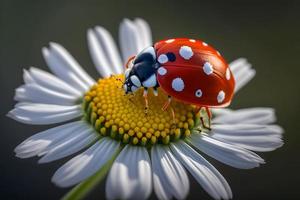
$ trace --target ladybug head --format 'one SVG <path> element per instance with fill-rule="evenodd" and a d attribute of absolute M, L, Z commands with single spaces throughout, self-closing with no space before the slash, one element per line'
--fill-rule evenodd
<path fill-rule="evenodd" d="M 125 82 L 123 84 L 123 88 L 126 94 L 135 92 L 140 86 L 141 88 L 141 83 L 140 81 L 136 75 L 133 75 L 125 77 Z"/>
<path fill-rule="evenodd" d="M 125 77 L 125 81 L 123 85 L 123 88 L 126 94 L 134 92 L 139 88 L 142 87 L 142 82 L 149 77 L 155 72 L 156 64 L 156 56 L 155 52 L 154 47 L 151 46 L 146 48 L 137 55 L 129 58 L 126 65 Z"/>

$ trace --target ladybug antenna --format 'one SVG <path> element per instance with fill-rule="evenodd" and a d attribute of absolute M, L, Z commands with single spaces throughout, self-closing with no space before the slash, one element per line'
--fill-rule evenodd
<path fill-rule="evenodd" d="M 116 80 L 121 82 L 123 85 L 124 83 L 120 78 L 116 78 Z"/>
<path fill-rule="evenodd" d="M 122 83 L 122 86 L 120 87 L 117 86 L 117 88 L 122 89 L 123 84 L 124 86 L 124 80 L 123 82 L 120 78 L 116 78 L 116 80 Z"/>

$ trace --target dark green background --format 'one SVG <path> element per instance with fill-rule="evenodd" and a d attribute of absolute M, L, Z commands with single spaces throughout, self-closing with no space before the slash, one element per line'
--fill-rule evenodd
<path fill-rule="evenodd" d="M 86 39 L 86 30 L 96 25 L 101 25 L 105 27 L 117 38 L 118 25 L 124 17 L 142 17 L 150 23 L 153 32 L 154 40 L 171 37 L 183 37 L 200 38 L 218 48 L 229 62 L 241 56 L 247 57 L 257 71 L 257 75 L 254 80 L 239 92 L 233 104 L 234 108 L 262 106 L 268 106 L 276 108 L 279 124 L 283 126 L 285 130 L 284 138 L 285 144 L 282 148 L 273 152 L 260 154 L 268 163 L 259 168 L 248 170 L 239 170 L 221 164 L 212 160 L 213 164 L 218 168 L 231 185 L 235 199 L 295 199 L 300 197 L 299 154 L 299 127 L 299 111 L 300 91 L 299 85 L 300 22 L 300 4 L 295 1 L 278 1 L 274 2 L 248 1 L 211 1 L 207 2 L 195 1 L 146 1 L 142 2 L 136 1 L 86 1 L 78 3 L 70 1 L 18 1 L 0 1 L 0 89 L 1 93 L 0 102 L 1 135 L 0 144 L 0 199 L 58 199 L 67 191 L 56 187 L 50 182 L 50 178 L 56 169 L 68 159 L 62 160 L 48 164 L 38 165 L 35 158 L 22 160 L 14 157 L 13 148 L 29 136 L 48 127 L 23 125 L 5 117 L 5 114 L 14 106 L 13 96 L 15 88 L 22 84 L 22 68 L 33 66 L 47 69 L 40 50 L 52 40 L 65 46 L 86 70 L 97 79 L 97 74 L 89 56 Z M 190 194 L 187 198 L 210 199 L 196 182 L 192 180 Z M 105 193 L 103 183 L 91 194 L 90 199 L 101 199 Z"/>

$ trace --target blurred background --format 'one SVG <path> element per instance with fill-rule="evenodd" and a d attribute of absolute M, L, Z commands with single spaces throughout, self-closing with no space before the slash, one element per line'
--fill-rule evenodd
<path fill-rule="evenodd" d="M 254 1 L 211 1 L 207 2 L 197 1 L 169 1 L 161 0 L 157 2 L 151 1 L 84 1 L 78 2 L 62 0 L 58 1 L 1 1 L 0 3 L 0 125 L 1 129 L 0 144 L 0 199 L 59 199 L 69 189 L 61 189 L 54 186 L 50 181 L 51 177 L 57 168 L 66 162 L 69 158 L 48 164 L 38 165 L 37 158 L 26 159 L 22 160 L 14 157 L 13 149 L 26 138 L 39 131 L 44 130 L 48 126 L 31 126 L 18 123 L 5 116 L 8 111 L 13 108 L 14 103 L 13 98 L 15 88 L 22 84 L 22 69 L 32 66 L 47 70 L 46 64 L 42 57 L 41 48 L 47 45 L 50 40 L 62 44 L 93 77 L 97 79 L 97 73 L 92 63 L 87 49 L 86 34 L 87 29 L 98 25 L 105 26 L 117 40 L 118 34 L 118 27 L 121 21 L 125 17 L 131 18 L 140 17 L 148 21 L 152 29 L 153 36 L 155 41 L 165 38 L 180 37 L 200 38 L 217 48 L 228 61 L 241 57 L 247 57 L 257 71 L 256 77 L 236 95 L 232 108 L 269 106 L 276 109 L 279 124 L 285 129 L 284 139 L 285 145 L 281 148 L 273 152 L 260 154 L 268 163 L 258 168 L 247 170 L 240 170 L 229 167 L 209 159 L 224 176 L 232 187 L 235 199 L 299 199 L 300 193 L 299 187 L 300 181 L 300 158 L 299 154 L 300 130 L 299 121 L 300 117 L 300 83 L 299 79 L 300 69 L 299 59 L 300 47 L 300 1 L 274 1 L 270 2 Z M 188 199 L 211 199 L 192 178 L 191 187 Z M 104 181 L 89 197 L 89 199 L 104 199 L 105 186 Z"/>

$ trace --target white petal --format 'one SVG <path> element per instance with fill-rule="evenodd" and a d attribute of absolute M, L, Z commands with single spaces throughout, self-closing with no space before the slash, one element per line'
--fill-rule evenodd
<path fill-rule="evenodd" d="M 229 66 L 231 70 L 234 75 L 241 69 L 244 68 L 242 67 L 248 64 L 248 62 L 246 58 L 239 58 L 235 60 L 230 63 L 229 62 Z"/>
<path fill-rule="evenodd" d="M 51 71 L 63 80 L 83 92 L 84 92 L 89 89 L 89 87 L 93 85 L 95 82 L 81 67 L 73 57 L 60 45 L 56 43 L 50 43 L 50 45 L 49 49 L 45 48 L 45 46 L 42 50 L 45 59 Z"/>
<path fill-rule="evenodd" d="M 242 74 L 241 77 L 236 80 L 235 91 L 236 93 L 239 90 L 245 85 L 255 76 L 256 72 L 253 68 L 252 70 L 250 70 L 246 73 Z"/>
<path fill-rule="evenodd" d="M 189 181 L 185 170 L 179 162 L 173 155 L 170 150 L 167 146 L 160 145 L 156 145 L 151 148 L 151 153 L 153 172 L 153 179 L 154 189 L 156 194 L 159 199 L 170 199 L 173 197 L 177 199 L 183 199 L 187 196 L 189 189 Z"/>
<path fill-rule="evenodd" d="M 234 76 L 236 81 L 239 82 L 237 81 L 251 70 L 252 66 L 250 63 L 247 62 L 245 63 L 244 64 L 234 71 Z"/>
<path fill-rule="evenodd" d="M 140 18 L 136 18 L 134 21 L 138 30 L 139 36 L 140 34 L 140 38 L 142 38 L 142 48 L 145 48 L 152 45 L 152 36 L 151 29 L 149 25 L 145 20 Z"/>
<path fill-rule="evenodd" d="M 78 117 L 82 115 L 82 112 L 81 105 L 69 106 L 56 105 L 46 104 L 31 103 L 28 103 L 24 104 L 16 104 L 14 109 L 10 111 L 6 116 L 10 117 L 15 120 L 26 124 L 52 124 L 67 121 Z"/>
<path fill-rule="evenodd" d="M 227 108 L 212 108 L 211 110 L 213 114 L 213 115 L 220 116 L 218 115 L 228 114 L 232 112 L 232 110 Z"/>
<path fill-rule="evenodd" d="M 61 158 L 71 155 L 81 150 L 86 147 L 90 144 L 97 139 L 98 135 L 93 129 L 91 126 L 87 125 L 83 125 L 83 126 L 78 128 L 78 129 L 73 130 L 70 134 L 45 148 L 44 151 L 39 154 L 39 156 L 44 155 L 39 161 L 39 163 L 45 163 L 60 159 Z"/>
<path fill-rule="evenodd" d="M 37 103 L 51 104 L 62 105 L 74 105 L 78 99 L 78 97 L 63 93 L 54 91 L 38 85 L 33 83 L 31 83 L 22 86 L 16 89 L 15 95 L 14 99 L 17 101 L 27 101 Z"/>
<path fill-rule="evenodd" d="M 239 58 L 229 64 L 229 66 L 234 76 L 236 83 L 235 88 L 235 92 L 236 92 L 250 81 L 255 75 L 255 70 L 251 68 L 253 66 L 244 58 Z"/>
<path fill-rule="evenodd" d="M 126 63 L 129 57 L 137 55 L 143 48 L 145 48 L 142 43 L 142 39 L 139 33 L 139 31 L 137 27 L 133 22 L 128 19 L 124 19 L 120 25 L 119 36 L 121 50 L 123 58 L 123 63 Z"/>
<path fill-rule="evenodd" d="M 82 153 L 73 158 L 58 169 L 55 173 L 52 178 L 52 182 L 61 187 L 68 187 L 76 184 L 82 181 L 91 176 L 95 173 L 107 163 L 111 158 L 119 147 L 119 143 L 116 141 L 108 138 L 104 138 L 97 142 L 92 146 Z"/>
<path fill-rule="evenodd" d="M 15 152 L 17 157 L 24 158 L 26 158 L 39 155 L 42 152 L 50 145 L 56 142 L 70 134 L 72 131 L 83 126 L 84 121 L 75 121 L 77 122 L 73 122 L 69 123 L 56 127 L 40 132 L 30 137 L 23 142 L 15 148 Z"/>
<path fill-rule="evenodd" d="M 15 94 L 14 99 L 15 101 L 26 102 L 30 102 L 32 101 L 32 97 L 25 93 L 25 91 L 24 86 L 21 86 L 15 89 Z"/>
<path fill-rule="evenodd" d="M 89 48 L 94 64 L 99 72 L 103 77 L 107 77 L 111 75 L 112 74 L 118 74 L 123 72 L 124 68 L 122 64 L 120 56 L 115 43 L 112 37 L 108 31 L 102 27 L 98 26 L 93 29 L 95 30 L 90 29 L 87 34 L 88 40 L 88 44 Z"/>
<path fill-rule="evenodd" d="M 264 160 L 256 154 L 250 151 L 235 145 L 234 145 L 217 140 L 211 137 L 204 133 L 199 134 L 195 133 L 194 132 L 189 139 L 190 143 L 201 151 L 221 162 L 230 166 L 243 169 L 248 169 L 252 168 L 257 167 L 261 164 L 264 163 Z"/>
<path fill-rule="evenodd" d="M 282 137 L 283 130 L 280 126 L 276 125 L 270 125 L 250 124 L 215 124 L 211 126 L 214 133 L 216 133 L 225 135 L 229 135 L 248 136 L 258 136 L 262 135 L 269 136 L 273 135 L 278 137 Z"/>
<path fill-rule="evenodd" d="M 82 93 L 72 86 L 68 84 L 62 80 L 55 76 L 47 72 L 37 68 L 32 67 L 29 69 L 29 73 L 32 78 L 32 81 L 38 85 L 42 86 L 54 91 L 72 95 L 78 97 L 82 96 Z M 25 78 L 24 77 L 24 82 L 27 83 L 25 80 Z"/>
<path fill-rule="evenodd" d="M 244 148 L 255 151 L 271 151 L 276 149 L 282 146 L 283 142 L 281 138 L 283 132 L 282 128 L 276 125 L 265 125 L 243 124 L 239 124 L 229 125 L 222 124 L 218 125 L 212 125 L 212 137 L 216 139 L 226 141 Z"/>
<path fill-rule="evenodd" d="M 194 177 L 203 188 L 207 192 L 215 199 L 227 199 L 232 198 L 232 192 L 227 182 L 224 178 L 209 162 L 193 149 L 184 142 L 182 140 L 171 145 L 171 149 L 175 155 Z"/>
<path fill-rule="evenodd" d="M 115 43 L 112 37 L 109 32 L 105 29 L 99 26 L 98 25 L 95 29 L 95 33 L 97 37 L 101 42 L 102 45 L 105 50 L 107 58 L 111 64 L 116 74 L 117 73 L 122 73 L 124 70 L 119 52 Z"/>
<path fill-rule="evenodd" d="M 213 123 L 232 124 L 236 124 L 240 123 L 245 124 L 267 124 L 275 122 L 276 120 L 275 112 L 273 108 L 264 108 L 257 107 L 253 108 L 248 108 L 231 111 L 226 114 L 214 117 L 213 119 Z"/>
<path fill-rule="evenodd" d="M 99 73 L 102 77 L 108 77 L 113 74 L 114 74 L 113 68 L 112 67 L 107 59 L 106 54 L 105 56 L 104 50 L 100 44 L 100 43 L 94 31 L 95 30 L 89 29 L 87 33 L 88 43 L 89 51 L 95 66 Z"/>
<path fill-rule="evenodd" d="M 33 83 L 35 82 L 32 76 L 29 72 L 28 70 L 24 69 L 23 70 L 23 79 L 24 83 L 28 84 Z"/>
<path fill-rule="evenodd" d="M 147 199 L 151 193 L 152 187 L 151 170 L 150 159 L 146 147 L 139 147 L 127 145 L 122 151 L 114 162 L 112 167 L 109 173 L 106 184 L 106 191 L 107 199 Z"/>
<path fill-rule="evenodd" d="M 64 47 L 57 43 L 51 42 L 50 45 L 50 50 L 53 54 L 55 56 L 59 59 L 60 59 L 61 63 L 59 64 L 64 64 L 66 68 L 73 72 L 78 78 L 90 86 L 92 86 L 95 82 L 82 68 L 79 64 Z"/>

